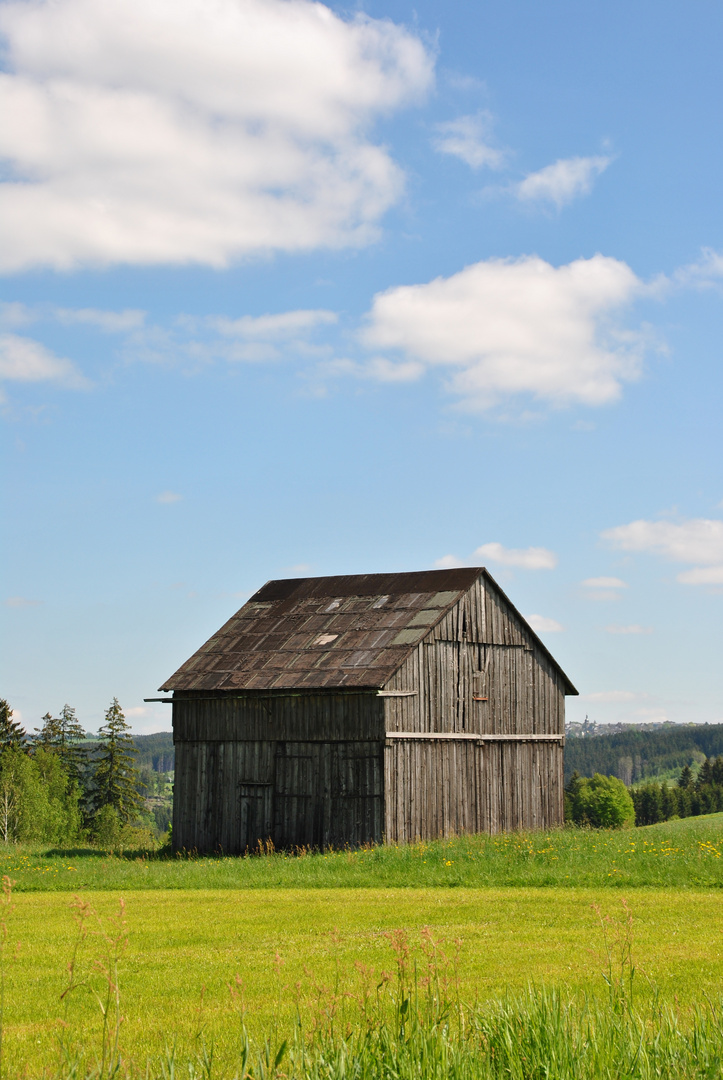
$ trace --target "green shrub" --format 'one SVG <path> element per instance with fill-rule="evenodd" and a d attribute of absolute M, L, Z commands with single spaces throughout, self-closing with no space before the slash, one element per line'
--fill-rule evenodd
<path fill-rule="evenodd" d="M 574 773 L 565 792 L 565 817 L 576 824 L 602 828 L 620 828 L 629 827 L 635 824 L 635 808 L 631 796 L 623 782 L 616 777 L 596 774 L 591 778 L 582 778 Z"/>
<path fill-rule="evenodd" d="M 93 823 L 93 840 L 101 847 L 112 847 L 117 846 L 120 840 L 122 825 L 116 809 L 110 805 L 105 805 L 98 810 L 94 816 Z"/>

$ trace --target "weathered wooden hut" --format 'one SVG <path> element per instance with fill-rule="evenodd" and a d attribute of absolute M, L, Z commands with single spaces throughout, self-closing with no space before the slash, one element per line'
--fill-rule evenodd
<path fill-rule="evenodd" d="M 563 821 L 564 697 L 578 692 L 532 630 L 483 567 L 420 572 L 269 581 L 160 688 L 172 692 L 175 753 L 173 840 L 177 848 L 240 853 L 269 838 L 277 848 L 299 845 L 336 846 L 526 828 L 546 828 Z"/>

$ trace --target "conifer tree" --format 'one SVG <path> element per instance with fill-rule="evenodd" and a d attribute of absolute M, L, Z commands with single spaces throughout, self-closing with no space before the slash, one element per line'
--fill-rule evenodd
<path fill-rule="evenodd" d="M 678 808 L 677 793 L 675 788 L 670 788 L 666 782 L 661 785 L 661 799 L 663 815 L 663 820 L 668 820 L 678 813 Z"/>
<path fill-rule="evenodd" d="M 713 763 L 711 759 L 707 757 L 702 764 L 696 781 L 696 787 L 699 791 L 704 787 L 712 783 L 713 773 Z"/>
<path fill-rule="evenodd" d="M 25 731 L 19 723 L 13 720 L 13 711 L 10 707 L 7 699 L 0 699 L 0 751 L 10 747 L 21 749 L 25 747 L 27 738 Z"/>
<path fill-rule="evenodd" d="M 127 823 L 135 818 L 143 803 L 139 790 L 139 776 L 134 764 L 135 750 L 130 732 L 118 700 L 114 698 L 105 715 L 105 722 L 98 732 L 100 744 L 95 766 L 94 779 L 96 789 L 94 802 L 97 811 L 107 806 L 114 808 L 122 822 Z"/>
<path fill-rule="evenodd" d="M 82 779 L 83 767 L 86 757 L 86 750 L 83 744 L 86 738 L 86 733 L 78 721 L 75 709 L 65 704 L 59 717 L 54 717 L 48 712 L 42 717 L 43 727 L 36 730 L 35 743 L 45 749 L 55 752 L 61 760 L 71 780 L 80 783 Z"/>
<path fill-rule="evenodd" d="M 678 781 L 678 787 L 685 790 L 691 788 L 693 783 L 693 775 L 689 765 L 686 764 L 681 771 Z"/>

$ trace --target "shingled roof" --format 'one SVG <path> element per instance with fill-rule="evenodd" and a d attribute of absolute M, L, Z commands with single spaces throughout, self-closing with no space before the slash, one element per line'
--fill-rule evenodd
<path fill-rule="evenodd" d="M 457 568 L 413 573 L 357 575 L 269 581 L 159 689 L 166 691 L 220 691 L 334 688 L 382 688 L 408 655 L 484 572 L 484 568 Z"/>

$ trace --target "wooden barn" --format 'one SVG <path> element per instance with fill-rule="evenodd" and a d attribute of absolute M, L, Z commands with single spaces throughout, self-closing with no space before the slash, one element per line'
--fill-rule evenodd
<path fill-rule="evenodd" d="M 267 583 L 160 688 L 172 692 L 175 753 L 173 840 L 176 848 L 241 853 L 270 838 L 277 848 L 307 845 L 323 847 L 552 826 L 563 821 L 564 697 L 578 693 L 542 643 L 484 568 L 462 568 L 427 572 L 277 580 Z"/>

